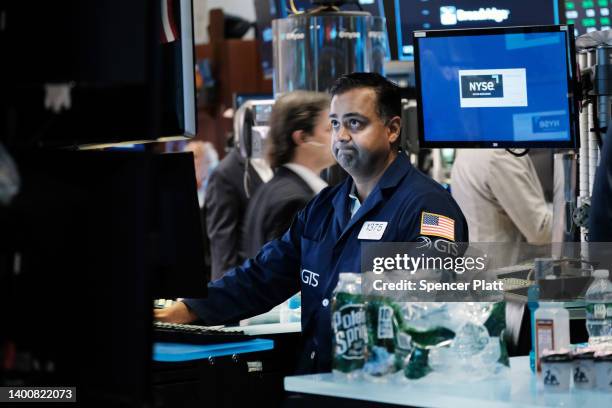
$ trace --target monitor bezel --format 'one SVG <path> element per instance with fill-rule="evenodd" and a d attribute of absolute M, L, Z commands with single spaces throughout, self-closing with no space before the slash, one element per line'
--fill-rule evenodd
<path fill-rule="evenodd" d="M 195 21 L 193 0 L 187 0 L 187 3 L 179 3 L 181 7 L 181 32 L 183 29 L 183 7 L 185 7 L 185 13 L 188 13 L 189 17 L 190 30 L 188 30 L 191 42 L 190 47 L 184 49 L 182 42 L 181 44 L 182 50 L 181 51 L 182 57 L 185 52 L 191 52 L 191 64 L 185 64 L 185 61 L 182 61 L 182 70 L 183 78 L 188 79 L 191 83 L 191 89 L 194 91 L 191 99 L 188 95 L 183 97 L 185 101 L 192 99 L 192 104 L 193 124 L 193 133 L 191 133 L 187 121 L 189 115 L 187 114 L 185 106 L 183 109 L 184 125 L 183 134 L 182 136 L 189 139 L 194 139 L 197 135 L 199 125 L 198 122 L 197 95 L 196 76 L 195 66 L 198 60 L 197 56 L 195 36 Z M 184 92 L 187 84 L 183 83 L 182 86 Z M 181 41 L 183 41 L 183 37 L 181 35 Z"/>
<path fill-rule="evenodd" d="M 415 49 L 415 80 L 416 90 L 419 148 L 552 148 L 579 149 L 579 126 L 578 119 L 579 105 L 576 79 L 576 61 L 574 31 L 572 25 L 544 25 L 542 26 L 526 26 L 440 30 L 420 30 L 413 33 Z M 566 62 L 568 106 L 570 121 L 570 138 L 566 141 L 431 141 L 425 141 L 424 120 L 421 86 L 420 57 L 420 40 L 424 38 L 490 35 L 543 33 L 566 32 L 566 47 L 567 57 Z"/>

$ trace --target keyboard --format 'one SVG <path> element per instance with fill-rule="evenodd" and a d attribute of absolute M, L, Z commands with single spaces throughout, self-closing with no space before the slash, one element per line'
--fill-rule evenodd
<path fill-rule="evenodd" d="M 239 329 L 227 328 L 216 328 L 194 325 L 170 323 L 155 321 L 153 325 L 153 338 L 155 342 L 166 342 L 203 345 L 236 342 L 247 341 L 254 338 L 248 335 Z"/>

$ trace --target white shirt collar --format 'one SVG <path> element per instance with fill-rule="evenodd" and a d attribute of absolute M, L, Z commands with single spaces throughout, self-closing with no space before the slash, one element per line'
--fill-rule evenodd
<path fill-rule="evenodd" d="M 354 183 L 354 181 L 351 188 L 351 189 L 349 193 L 349 197 L 351 200 L 351 206 L 350 210 L 351 214 L 351 218 L 355 215 L 361 206 L 361 203 L 357 194 L 356 187 Z"/>
<path fill-rule="evenodd" d="M 249 160 L 250 163 L 264 183 L 268 182 L 273 176 L 273 172 L 268 164 L 265 159 L 257 158 L 253 158 Z"/>
<path fill-rule="evenodd" d="M 205 196 L 205 191 L 206 185 L 205 187 L 204 182 L 201 187 L 197 189 L 198 199 L 199 207 L 203 209 Z"/>
<path fill-rule="evenodd" d="M 327 187 L 328 184 L 318 176 L 318 175 L 308 168 L 302 165 L 294 163 L 287 163 L 282 165 L 295 173 L 313 190 L 315 194 L 318 194 L 323 188 Z"/>

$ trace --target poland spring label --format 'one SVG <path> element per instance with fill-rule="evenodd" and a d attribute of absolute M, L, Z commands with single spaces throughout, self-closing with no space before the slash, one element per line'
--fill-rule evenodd
<path fill-rule="evenodd" d="M 366 322 L 366 312 L 363 304 L 346 304 L 333 313 L 332 318 L 332 323 L 334 331 L 335 349 L 335 357 L 347 360 L 363 360 L 365 356 L 365 349 L 368 336 Z"/>

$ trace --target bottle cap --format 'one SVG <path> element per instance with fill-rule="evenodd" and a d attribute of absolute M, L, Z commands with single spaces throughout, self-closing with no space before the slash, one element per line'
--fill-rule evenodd
<path fill-rule="evenodd" d="M 570 350 L 566 349 L 561 349 L 559 350 L 544 350 L 541 358 L 541 362 L 552 363 L 572 361 L 572 354 Z"/>
<path fill-rule="evenodd" d="M 349 282 L 353 282 L 359 284 L 361 284 L 362 276 L 360 273 L 348 272 L 341 272 L 339 275 L 339 282 L 344 282 L 348 283 Z"/>
<path fill-rule="evenodd" d="M 604 269 L 600 269 L 592 272 L 592 276 L 596 278 L 608 278 L 609 276 L 609 271 Z"/>
<path fill-rule="evenodd" d="M 574 359 L 580 360 L 593 359 L 595 352 L 595 350 L 587 347 L 588 348 L 582 348 L 578 349 L 573 353 Z"/>

